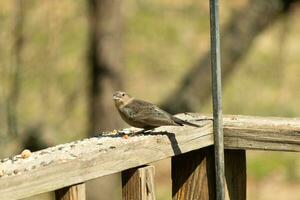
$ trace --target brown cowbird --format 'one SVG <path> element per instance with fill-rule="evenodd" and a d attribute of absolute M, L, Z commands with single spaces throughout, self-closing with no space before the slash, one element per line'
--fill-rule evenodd
<path fill-rule="evenodd" d="M 113 97 L 116 107 L 120 114 L 123 120 L 133 127 L 142 128 L 147 130 L 162 126 L 180 126 L 187 125 L 196 127 L 200 127 L 198 125 L 182 120 L 170 114 L 151 103 L 131 97 L 124 92 L 118 91 L 114 93 Z"/>

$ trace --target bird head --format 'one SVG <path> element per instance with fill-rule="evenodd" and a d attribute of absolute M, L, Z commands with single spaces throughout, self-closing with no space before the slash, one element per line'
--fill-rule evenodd
<path fill-rule="evenodd" d="M 113 99 L 116 105 L 116 106 L 120 106 L 124 105 L 129 102 L 130 99 L 131 101 L 131 97 L 124 92 L 120 91 L 116 91 L 113 95 Z"/>

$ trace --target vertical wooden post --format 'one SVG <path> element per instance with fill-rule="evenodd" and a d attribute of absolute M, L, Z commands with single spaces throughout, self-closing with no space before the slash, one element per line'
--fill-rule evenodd
<path fill-rule="evenodd" d="M 216 190 L 215 185 L 214 149 L 213 146 L 204 148 L 173 157 L 172 158 L 172 192 L 173 200 L 188 200 L 192 199 L 203 200 L 211 200 L 216 198 L 215 193 Z"/>
<path fill-rule="evenodd" d="M 227 189 L 230 200 L 246 200 L 246 155 L 245 150 L 232 150 L 226 149 L 225 152 L 225 173 Z"/>
<path fill-rule="evenodd" d="M 155 200 L 155 192 L 154 179 L 154 175 L 155 171 L 154 166 L 142 166 L 144 167 L 139 167 L 126 170 L 122 172 L 122 199 L 125 200 Z"/>
<path fill-rule="evenodd" d="M 60 189 L 55 191 L 55 199 L 58 200 L 84 200 L 86 199 L 85 188 L 85 183 L 81 183 L 79 184 L 70 186 L 63 188 Z"/>

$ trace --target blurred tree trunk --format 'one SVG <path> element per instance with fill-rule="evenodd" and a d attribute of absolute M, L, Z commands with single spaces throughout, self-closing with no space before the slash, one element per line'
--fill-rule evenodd
<path fill-rule="evenodd" d="M 121 85 L 121 76 L 120 72 L 121 64 L 121 12 L 120 12 L 122 0 L 89 0 L 88 2 L 89 6 L 90 40 L 88 56 L 89 66 L 89 74 L 88 78 L 89 84 L 89 120 L 88 118 L 89 126 L 89 135 L 95 135 L 100 132 L 109 130 L 118 129 L 120 125 L 120 118 L 114 107 L 112 96 L 113 92 L 120 89 Z M 120 176 L 114 175 L 88 182 L 87 191 L 88 199 L 116 199 L 115 196 L 121 196 Z"/>
<path fill-rule="evenodd" d="M 114 105 L 112 99 L 113 92 L 121 87 L 121 77 L 120 73 L 121 61 L 121 39 L 120 35 L 121 29 L 121 14 L 120 10 L 121 6 L 121 0 L 88 0 L 89 8 L 90 36 L 89 58 L 89 74 L 88 81 L 90 82 L 89 89 L 89 135 L 95 134 L 95 132 L 100 130 L 103 131 L 115 129 L 119 127 L 119 117 L 115 111 Z"/>
<path fill-rule="evenodd" d="M 24 38 L 23 35 L 24 11 L 23 0 L 14 0 L 14 18 L 13 41 L 13 47 L 11 52 L 12 62 L 11 60 L 10 81 L 10 90 L 7 99 L 7 122 L 8 132 L 11 136 L 15 136 L 18 134 L 17 111 L 19 92 L 20 83 L 19 79 L 20 75 L 21 59 L 21 55 L 23 47 L 23 42 Z"/>
<path fill-rule="evenodd" d="M 278 17 L 285 13 L 289 10 L 291 4 L 298 0 L 275 0 L 271 1 L 249 0 L 247 5 L 242 9 L 237 11 L 233 14 L 231 19 L 221 32 L 221 48 L 222 56 L 221 54 L 222 68 L 222 79 L 225 83 L 237 66 L 238 61 L 248 52 L 256 37 L 263 31 L 276 21 Z M 210 51 L 208 51 L 195 65 L 189 73 L 185 77 L 182 83 L 177 90 L 176 90 L 162 103 L 162 107 L 172 113 L 185 112 L 192 111 L 198 108 L 208 100 L 211 95 L 211 82 L 210 59 Z"/>

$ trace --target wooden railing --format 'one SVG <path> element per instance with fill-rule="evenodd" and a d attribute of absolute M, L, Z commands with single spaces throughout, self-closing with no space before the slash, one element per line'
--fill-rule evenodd
<path fill-rule="evenodd" d="M 97 137 L 90 138 L 59 145 L 35 152 L 29 158 L 22 158 L 20 154 L 0 161 L 0 200 L 23 198 L 38 194 L 55 190 L 56 199 L 85 199 L 85 182 L 89 180 L 118 172 L 122 172 L 123 199 L 138 199 L 142 200 L 155 199 L 154 183 L 154 167 L 146 164 L 159 160 L 172 157 L 172 191 L 173 199 L 215 199 L 215 194 L 213 141 L 212 120 L 203 120 L 204 116 L 196 114 L 180 114 L 181 118 L 193 121 L 202 126 L 198 128 L 188 126 L 178 127 L 161 127 L 144 134 L 130 135 L 128 139 L 117 133 L 111 133 Z M 300 119 L 239 116 L 225 116 L 223 120 L 224 128 L 225 165 L 227 192 L 231 200 L 246 199 L 246 161 L 245 150 L 271 150 L 300 152 Z"/>

